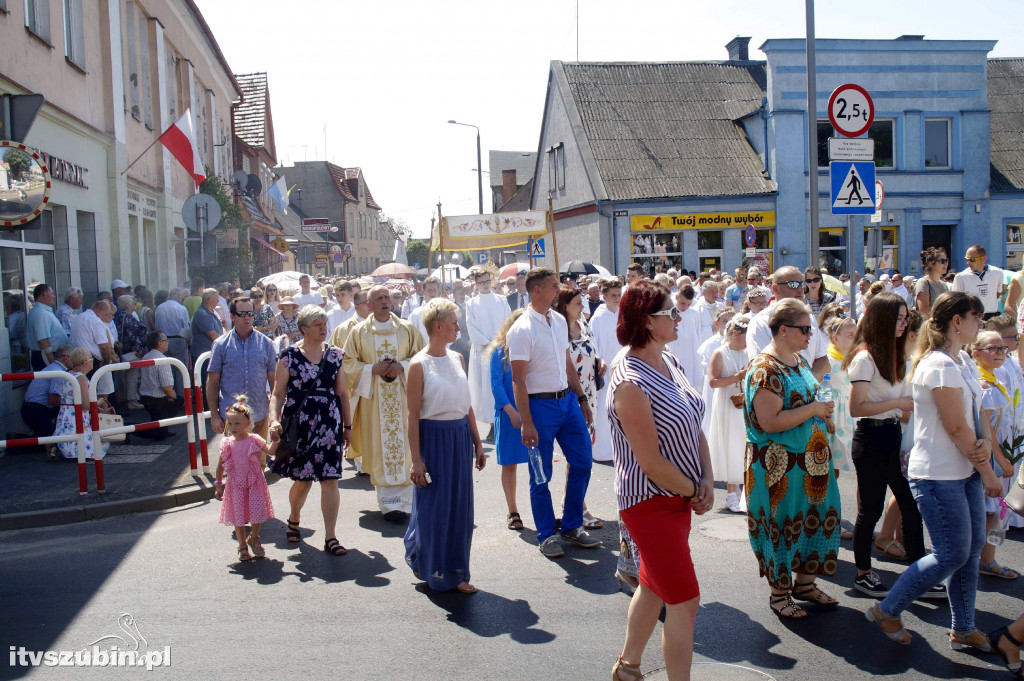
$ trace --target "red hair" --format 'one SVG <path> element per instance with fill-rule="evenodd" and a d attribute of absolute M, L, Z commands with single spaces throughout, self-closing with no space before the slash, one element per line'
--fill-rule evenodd
<path fill-rule="evenodd" d="M 646 323 L 646 317 L 662 307 L 666 298 L 670 296 L 669 290 L 662 285 L 646 280 L 640 280 L 627 288 L 619 304 L 619 314 L 616 332 L 620 345 L 642 348 L 650 341 L 651 335 Z"/>

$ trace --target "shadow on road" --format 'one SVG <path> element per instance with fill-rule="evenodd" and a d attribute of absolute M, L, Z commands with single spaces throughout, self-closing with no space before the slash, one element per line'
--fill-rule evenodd
<path fill-rule="evenodd" d="M 533 628 L 539 622 L 539 618 L 532 610 L 528 602 L 522 599 L 512 600 L 482 590 L 473 595 L 466 595 L 456 592 L 436 592 L 429 589 L 424 582 L 415 587 L 438 607 L 448 611 L 447 620 L 470 631 L 476 635 L 489 638 L 507 634 L 515 641 L 522 644 L 544 644 L 555 640 L 555 635 L 543 629 Z"/>
<path fill-rule="evenodd" d="M 727 663 L 745 663 L 758 668 L 781 670 L 792 669 L 797 661 L 793 658 L 773 652 L 772 648 L 780 644 L 781 639 L 743 611 L 720 602 L 701 604 L 694 635 L 694 652 L 710 659 Z M 736 645 L 736 641 L 743 641 L 744 645 Z M 728 630 L 729 636 L 720 635 Z"/>
<path fill-rule="evenodd" d="M 361 587 L 384 587 L 392 581 L 380 576 L 395 569 L 381 553 L 372 550 L 368 555 L 352 548 L 343 556 L 332 556 L 306 543 L 288 545 L 294 547 L 294 554 L 281 556 L 281 552 L 268 552 L 268 558 L 232 563 L 229 574 L 239 576 L 248 581 L 255 581 L 260 584 L 276 584 L 288 577 L 296 577 L 301 582 L 321 581 L 331 583 L 351 581 Z"/>
<path fill-rule="evenodd" d="M 587 531 L 591 536 L 601 540 L 603 544 L 597 548 L 589 549 L 576 546 L 568 542 L 560 541 L 565 553 L 563 558 L 551 559 L 538 555 L 538 560 L 550 560 L 566 571 L 566 584 L 594 594 L 605 595 L 614 593 L 619 590 L 614 578 L 616 568 L 619 543 L 618 523 L 605 520 L 603 528 Z M 532 529 L 525 529 L 519 532 L 519 538 L 536 551 L 538 544 L 536 531 Z"/>

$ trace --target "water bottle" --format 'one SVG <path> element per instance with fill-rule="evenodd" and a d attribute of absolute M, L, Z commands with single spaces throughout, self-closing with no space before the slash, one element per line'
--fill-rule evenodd
<path fill-rule="evenodd" d="M 1007 513 L 1008 509 L 1003 499 L 1000 499 L 1000 511 L 998 524 L 988 531 L 986 539 L 987 543 L 994 546 L 1000 546 L 1005 540 L 1008 521 Z"/>
<path fill-rule="evenodd" d="M 816 401 L 823 402 L 830 402 L 833 398 L 833 390 L 830 381 L 830 373 L 825 373 L 818 387 L 815 396 Z M 814 421 L 820 425 L 824 425 L 824 420 L 816 416 Z"/>
<path fill-rule="evenodd" d="M 533 481 L 537 486 L 548 482 L 548 478 L 545 473 L 541 454 L 537 446 L 528 447 L 528 458 Z"/>

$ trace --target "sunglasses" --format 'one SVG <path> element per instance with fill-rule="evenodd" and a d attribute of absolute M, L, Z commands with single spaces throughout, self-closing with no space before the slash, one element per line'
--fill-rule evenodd
<path fill-rule="evenodd" d="M 812 326 L 808 325 L 803 326 L 797 325 L 783 324 L 780 326 L 796 329 L 801 331 L 803 335 L 807 336 L 811 335 Z"/>
<path fill-rule="evenodd" d="M 257 300 L 262 299 L 265 297 L 262 295 L 253 295 L 252 294 L 251 299 Z"/>
<path fill-rule="evenodd" d="M 981 260 L 986 256 L 978 256 L 974 257 L 965 257 L 965 260 L 969 263 L 973 263 L 977 261 Z"/>
<path fill-rule="evenodd" d="M 255 316 L 253 311 L 242 311 L 240 312 L 236 312 L 231 315 L 233 316 L 243 318 Z"/>
<path fill-rule="evenodd" d="M 777 282 L 777 286 L 788 288 L 791 290 L 797 290 L 803 287 L 804 283 L 798 280 L 794 281 L 782 282 Z"/>
<path fill-rule="evenodd" d="M 674 321 L 680 321 L 682 313 L 677 308 L 673 306 L 673 307 L 655 312 L 650 313 L 650 316 L 668 316 Z"/>
<path fill-rule="evenodd" d="M 820 276 L 815 278 L 809 278 L 805 279 L 805 283 L 808 284 L 812 284 L 819 283 L 823 280 Z"/>
<path fill-rule="evenodd" d="M 941 258 L 934 261 L 940 264 L 948 264 L 948 262 L 949 262 L 947 258 Z"/>

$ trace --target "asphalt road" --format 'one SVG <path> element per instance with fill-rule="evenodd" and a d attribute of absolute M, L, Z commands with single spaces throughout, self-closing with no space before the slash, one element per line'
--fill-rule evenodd
<path fill-rule="evenodd" d="M 629 598 L 617 590 L 614 574 L 617 546 L 612 467 L 596 464 L 588 496 L 589 506 L 608 523 L 596 533 L 606 544 L 597 551 L 568 547 L 562 560 L 547 560 L 538 553 L 531 529 L 519 534 L 506 529 L 499 473 L 492 456 L 485 471 L 476 473 L 476 520 L 471 579 L 482 591 L 476 595 L 434 594 L 418 586 L 403 558 L 402 527 L 382 521 L 367 478 L 344 472 L 339 537 L 350 553 L 337 559 L 322 553 L 323 531 L 315 487 L 303 516 L 303 543 L 287 545 L 282 520 L 271 521 L 263 532 L 267 559 L 237 563 L 232 529 L 217 524 L 218 502 L 63 526 L 0 533 L 0 636 L 5 652 L 13 646 L 33 651 L 79 651 L 101 637 L 120 634 L 124 650 L 133 639 L 119 627 L 118 618 L 130 614 L 136 625 L 127 627 L 147 651 L 171 650 L 171 666 L 153 669 L 153 678 L 182 679 L 314 678 L 393 679 L 607 679 L 622 642 Z M 696 519 L 691 544 L 703 595 L 695 638 L 695 679 L 853 680 L 884 676 L 902 679 L 1009 679 L 997 659 L 950 651 L 945 637 L 950 618 L 945 601 L 915 604 L 903 619 L 916 638 L 908 649 L 889 642 L 861 614 L 871 601 L 850 589 L 854 573 L 849 541 L 843 542 L 841 571 L 824 588 L 842 601 L 836 612 L 815 611 L 805 622 L 785 624 L 768 611 L 768 586 L 759 579 L 742 518 L 723 511 L 725 490 L 718 490 L 718 510 Z M 989 631 L 1020 613 L 1023 583 L 982 577 L 978 603 L 978 626 Z M 110 668 L 12 667 L 9 656 L 0 667 L 1 678 L 107 679 Z M 1024 567 L 1024 531 L 1015 530 L 998 554 L 1005 565 Z M 648 646 L 642 666 L 646 672 L 661 668 L 660 627 Z M 288 480 L 270 485 L 279 519 L 287 513 Z M 840 479 L 846 517 L 853 519 L 853 475 Z M 520 471 L 520 511 L 531 528 L 525 469 Z M 891 583 L 903 564 L 876 560 L 877 570 Z M 555 486 L 561 486 L 565 467 L 556 466 Z"/>

